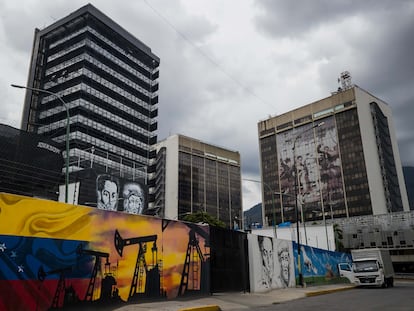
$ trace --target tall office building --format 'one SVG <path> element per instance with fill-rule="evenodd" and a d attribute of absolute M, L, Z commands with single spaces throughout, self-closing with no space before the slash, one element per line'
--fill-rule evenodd
<path fill-rule="evenodd" d="M 240 158 L 240 153 L 209 144 L 181 135 L 173 135 L 157 144 L 157 182 L 155 206 L 159 209 L 158 213 L 166 218 L 173 219 L 181 219 L 184 215 L 201 211 L 213 216 L 222 221 L 230 228 L 241 227 L 242 221 L 241 181 Z"/>
<path fill-rule="evenodd" d="M 325 217 L 330 219 L 364 215 L 376 215 L 409 210 L 406 191 L 390 107 L 384 102 L 361 88 L 349 84 L 328 97 L 289 112 L 258 122 L 258 130 L 260 149 L 262 183 L 270 187 L 262 187 L 264 202 L 264 214 L 268 225 L 287 221 L 296 222 L 297 217 L 306 221 L 319 220 Z"/>
<path fill-rule="evenodd" d="M 93 6 L 89 4 L 41 30 L 35 29 L 33 48 L 27 87 L 41 90 L 27 90 L 23 112 L 21 129 L 51 137 L 64 151 L 67 138 L 70 145 L 69 157 L 70 161 L 71 184 L 74 180 L 74 172 L 92 168 L 96 174 L 105 173 L 129 180 L 138 180 L 151 186 L 151 181 L 155 171 L 155 151 L 158 108 L 158 68 L 160 60 L 151 49 Z M 70 122 L 70 133 L 68 139 L 65 134 L 68 118 Z"/>

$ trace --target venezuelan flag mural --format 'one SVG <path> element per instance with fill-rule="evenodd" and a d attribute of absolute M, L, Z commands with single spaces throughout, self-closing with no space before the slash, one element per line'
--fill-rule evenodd
<path fill-rule="evenodd" d="M 135 303 L 159 299 L 169 299 L 193 293 L 209 293 L 209 274 L 210 264 L 209 227 L 162 219 L 153 217 L 106 211 L 83 206 L 73 205 L 8 194 L 0 192 L 0 310 L 47 310 L 99 305 Z"/>

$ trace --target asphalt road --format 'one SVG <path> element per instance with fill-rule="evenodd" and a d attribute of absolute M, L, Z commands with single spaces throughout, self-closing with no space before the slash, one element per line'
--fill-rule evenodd
<path fill-rule="evenodd" d="M 307 310 L 315 310 L 319 311 L 324 310 L 347 311 L 389 311 L 414 310 L 414 281 L 406 280 L 396 280 L 394 288 L 357 288 L 350 290 L 327 294 L 318 296 L 299 299 L 264 307 L 257 307 L 253 310 L 265 311 L 270 310 L 296 311 Z"/>

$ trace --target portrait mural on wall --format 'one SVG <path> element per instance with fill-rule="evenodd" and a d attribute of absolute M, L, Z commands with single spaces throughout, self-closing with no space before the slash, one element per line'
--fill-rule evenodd
<path fill-rule="evenodd" d="M 143 214 L 146 202 L 145 193 L 144 189 L 142 185 L 136 182 L 126 182 L 123 186 L 122 194 L 123 198 L 123 211 L 132 214 Z"/>
<path fill-rule="evenodd" d="M 274 255 L 273 242 L 272 238 L 265 236 L 257 236 L 257 239 L 260 253 L 261 263 L 259 286 L 268 289 L 273 288 L 274 283 L 275 279 L 275 260 Z"/>
<path fill-rule="evenodd" d="M 255 236 L 255 239 L 251 239 L 251 243 L 255 244 L 258 246 L 252 245 L 252 249 L 253 253 L 258 252 L 256 255 L 252 254 L 253 258 L 258 258 L 256 262 L 252 261 L 253 268 L 251 267 L 255 274 L 253 277 L 255 283 L 252 287 L 253 291 L 264 291 L 276 288 L 290 287 L 295 286 L 295 277 L 294 260 L 292 243 L 287 240 L 274 239 L 267 236 Z"/>
<path fill-rule="evenodd" d="M 278 287 L 295 287 L 295 272 L 293 251 L 293 247 L 291 241 L 277 239 L 275 240 L 278 265 L 277 270 L 278 279 L 277 281 Z"/>
<path fill-rule="evenodd" d="M 113 211 L 118 211 L 119 189 L 119 179 L 111 175 L 106 174 L 102 174 L 97 176 L 96 183 L 97 205 L 98 209 L 108 210 Z"/>
<path fill-rule="evenodd" d="M 145 214 L 147 207 L 147 199 L 146 186 L 138 181 L 134 181 L 124 180 L 108 174 L 102 174 L 97 176 L 96 181 L 96 190 L 97 208 L 112 211 L 121 211 L 132 214 Z"/>

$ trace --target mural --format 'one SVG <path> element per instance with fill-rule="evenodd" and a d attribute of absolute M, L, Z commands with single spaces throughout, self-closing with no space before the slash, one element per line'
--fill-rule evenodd
<path fill-rule="evenodd" d="M 293 213 L 295 204 L 294 199 L 297 195 L 299 207 L 306 211 L 310 211 L 317 209 L 322 211 L 321 207 L 322 201 L 326 209 L 335 205 L 343 205 L 344 201 L 341 163 L 339 155 L 339 148 L 334 117 L 323 118 L 324 123 L 320 126 L 312 129 L 313 124 L 311 123 L 301 126 L 292 130 L 283 132 L 277 135 L 280 186 L 281 192 L 287 195 L 282 197 L 283 208 L 284 212 Z M 295 191 L 295 170 L 297 173 L 297 193 Z"/>
<path fill-rule="evenodd" d="M 347 262 L 351 263 L 352 260 L 350 254 L 331 251 L 328 251 L 323 249 L 315 248 L 304 245 L 300 245 L 301 249 L 301 270 L 305 282 L 325 282 L 330 279 L 339 278 L 339 272 L 337 266 L 338 263 Z M 298 256 L 297 247 L 297 243 L 293 242 L 295 254 L 295 272 L 298 276 L 297 258 Z"/>
<path fill-rule="evenodd" d="M 208 226 L 200 226 L 193 224 L 114 212 L 93 208 L 0 193 L 0 296 L 0 310 L 40 310 L 61 309 L 86 305 L 138 303 L 150 299 L 169 299 L 194 293 L 209 293 L 209 277 L 210 251 Z"/>
<path fill-rule="evenodd" d="M 119 179 L 110 175 L 102 174 L 98 176 L 96 182 L 97 207 L 99 209 L 114 211 L 118 211 L 119 191 L 120 184 Z"/>
<path fill-rule="evenodd" d="M 342 167 L 341 160 L 339 156 L 339 146 L 334 116 L 324 119 L 324 124 L 318 128 L 316 128 L 316 139 L 320 176 L 320 180 L 323 202 L 324 206 L 329 207 L 334 211 L 336 206 L 342 209 L 345 204 L 342 173 Z"/>
<path fill-rule="evenodd" d="M 143 214 L 146 209 L 146 192 L 144 189 L 144 185 L 134 181 L 123 181 L 122 190 L 121 189 L 120 179 L 111 175 L 106 174 L 102 174 L 97 176 L 96 182 L 97 208 L 106 210 L 117 211 L 123 211 L 132 214 Z M 122 206 L 117 204 L 122 200 Z M 121 199 L 119 198 L 121 193 Z"/>
<path fill-rule="evenodd" d="M 147 193 L 147 186 L 142 182 L 138 180 L 131 180 L 117 177 L 117 176 L 109 174 L 98 174 L 93 168 L 80 172 L 75 179 L 80 181 L 78 202 L 83 205 L 96 207 L 99 209 L 110 211 L 122 211 L 130 214 L 141 215 L 149 215 Z"/>
<path fill-rule="evenodd" d="M 259 292 L 277 288 L 291 287 L 296 285 L 295 284 L 294 255 L 291 241 L 275 239 L 265 236 L 248 235 L 249 247 L 249 257 L 250 279 L 250 287 L 252 292 Z"/>

